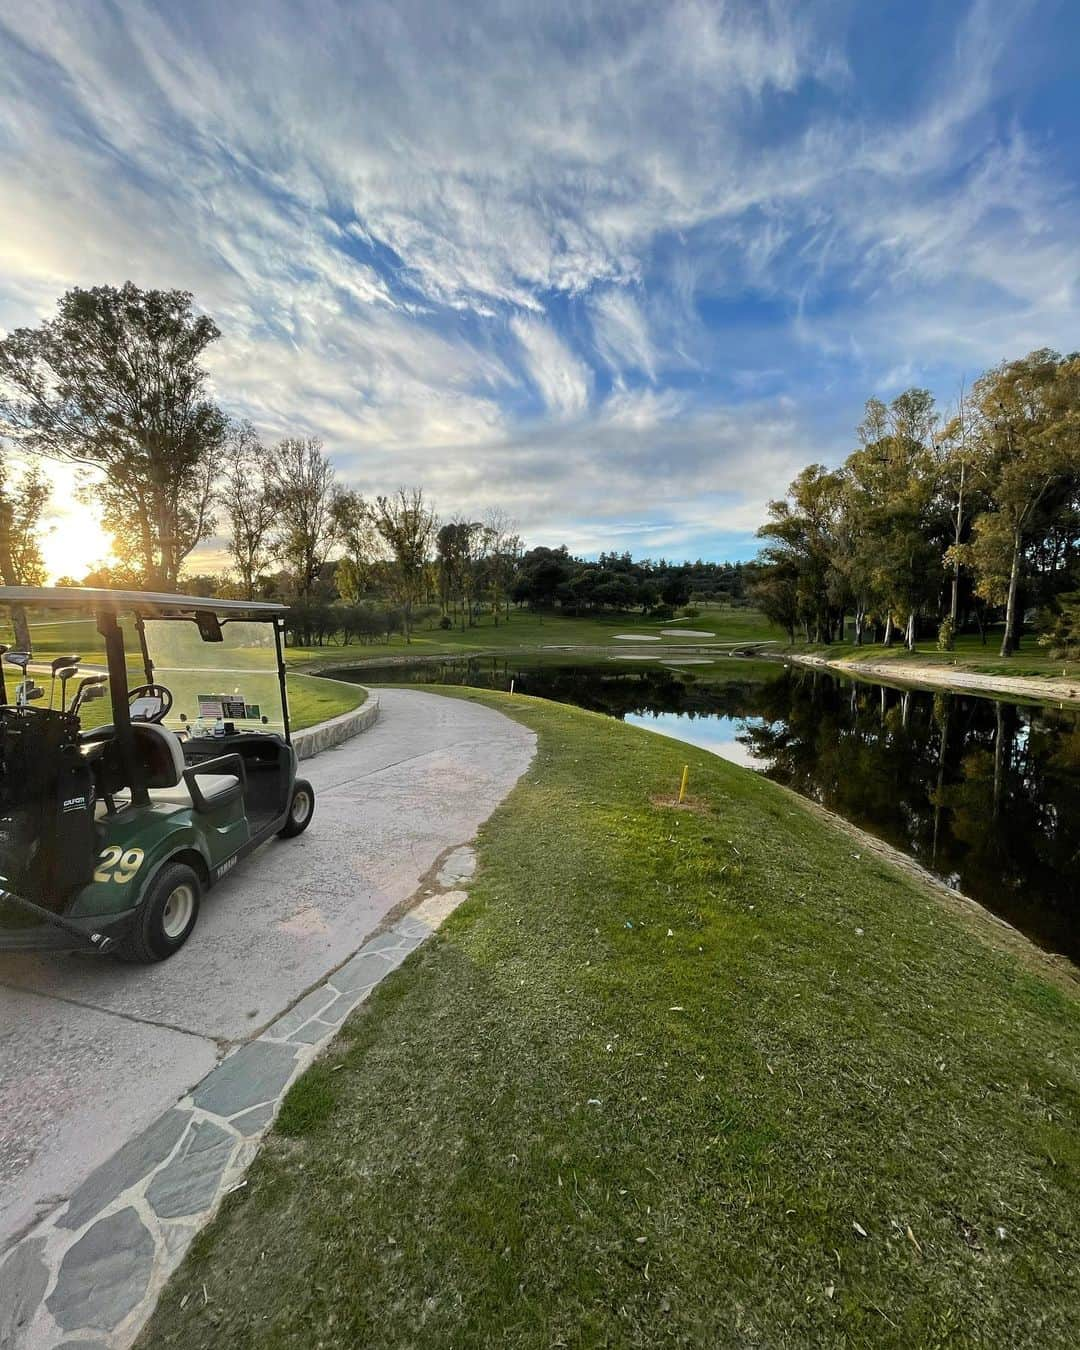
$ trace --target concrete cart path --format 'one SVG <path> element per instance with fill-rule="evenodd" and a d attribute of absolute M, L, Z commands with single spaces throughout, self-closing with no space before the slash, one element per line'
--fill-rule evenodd
<path fill-rule="evenodd" d="M 231 1047 L 256 1035 L 309 988 L 353 954 L 393 908 L 412 896 L 440 856 L 471 838 L 527 767 L 534 749 L 533 733 L 497 712 L 471 703 L 409 690 L 383 690 L 381 720 L 366 734 L 303 763 L 301 771 L 315 786 L 318 807 L 311 828 L 298 839 L 270 842 L 207 895 L 196 931 L 183 950 L 164 964 L 137 968 L 94 956 L 0 956 L 0 1251 L 73 1190 L 91 1171 L 194 1086 Z"/>

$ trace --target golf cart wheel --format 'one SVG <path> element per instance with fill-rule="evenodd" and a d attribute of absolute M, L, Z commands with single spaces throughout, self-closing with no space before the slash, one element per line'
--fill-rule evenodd
<path fill-rule="evenodd" d="M 198 917 L 202 887 L 198 875 L 184 862 L 165 866 L 152 883 L 146 896 L 136 913 L 131 931 L 116 950 L 121 959 L 133 962 L 150 963 L 165 960 L 182 946 L 193 931 Z"/>
<path fill-rule="evenodd" d="M 286 823 L 279 833 L 279 837 L 288 838 L 298 835 L 306 829 L 313 817 L 315 806 L 315 796 L 311 783 L 298 778 L 295 782 Z"/>

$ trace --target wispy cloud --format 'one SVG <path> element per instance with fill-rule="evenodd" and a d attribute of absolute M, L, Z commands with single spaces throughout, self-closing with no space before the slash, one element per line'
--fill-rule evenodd
<path fill-rule="evenodd" d="M 864 396 L 901 373 L 952 394 L 957 373 L 1041 343 L 1076 346 L 1080 255 L 1076 224 L 1080 133 L 1058 116 L 1079 73 L 1080 16 L 1050 0 L 980 0 L 952 7 L 909 5 L 899 26 L 888 8 L 727 0 L 533 7 L 496 0 L 268 0 L 258 5 L 130 0 L 85 8 L 42 0 L 0 15 L 0 325 L 36 321 L 68 285 L 124 281 L 190 288 L 224 331 L 211 360 L 219 397 L 273 436 L 294 429 L 324 436 L 343 473 L 368 487 L 422 480 L 453 510 L 502 498 L 530 532 L 565 527 L 579 547 L 642 519 L 635 505 L 646 499 L 673 540 L 704 541 L 713 514 L 716 548 L 729 549 L 799 462 L 841 453 Z"/>

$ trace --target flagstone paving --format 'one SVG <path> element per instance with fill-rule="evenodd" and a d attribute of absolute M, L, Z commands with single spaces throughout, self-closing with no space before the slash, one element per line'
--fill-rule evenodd
<path fill-rule="evenodd" d="M 526 767 L 535 747 L 531 733 L 490 710 L 413 691 L 383 693 L 383 717 L 400 717 L 408 732 L 395 747 L 388 736 L 370 761 L 380 791 L 370 796 L 392 798 L 396 814 L 411 809 L 418 814 L 408 857 L 414 890 L 424 875 L 437 875 L 410 909 L 389 889 L 383 893 L 383 915 L 394 908 L 396 920 L 372 918 L 369 905 L 357 905 L 367 936 L 353 952 L 324 947 L 326 977 L 295 989 L 291 1002 L 250 1039 L 235 1038 L 224 1059 L 188 1091 L 113 1146 L 48 1215 L 0 1257 L 0 1350 L 129 1346 L 145 1321 L 165 1281 L 224 1195 L 238 1185 L 289 1086 L 326 1044 L 347 1016 L 426 939 L 463 899 L 476 862 L 472 850 L 455 842 L 470 837 Z M 398 845 L 399 833 L 371 838 L 371 821 L 352 798 L 350 818 L 324 810 L 335 791 L 355 794 L 356 770 L 340 759 L 351 752 L 349 744 L 305 765 L 315 783 L 323 816 L 339 834 L 351 829 L 356 860 L 345 880 L 359 892 L 364 869 L 379 870 L 379 849 Z M 440 805 L 437 796 L 454 778 L 467 784 L 470 807 L 449 793 Z M 242 1010 L 259 997 L 240 982 L 231 988 L 232 1003 Z M 200 941 L 202 924 L 179 957 L 143 973 L 163 975 Z M 424 750 L 416 734 L 425 723 L 437 748 Z M 248 933 L 249 944 L 261 936 L 257 922 Z M 319 815 L 305 839 L 316 842 Z M 302 979 L 308 968 L 301 959 L 294 966 Z M 268 846 L 281 859 L 288 845 Z M 99 971 L 124 970 L 101 960 Z M 273 888 L 271 875 L 257 884 Z"/>

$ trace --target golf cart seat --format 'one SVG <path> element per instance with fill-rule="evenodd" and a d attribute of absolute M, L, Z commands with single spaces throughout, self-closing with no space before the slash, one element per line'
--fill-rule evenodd
<path fill-rule="evenodd" d="M 186 765 L 180 739 L 165 727 L 149 722 L 132 722 L 132 729 L 150 799 L 153 804 L 193 808 L 203 812 L 215 809 L 240 796 L 243 788 L 244 766 L 238 754 L 226 755 L 199 765 L 197 772 Z M 113 725 L 105 725 L 83 735 L 83 744 L 89 748 L 109 745 L 115 734 Z"/>

